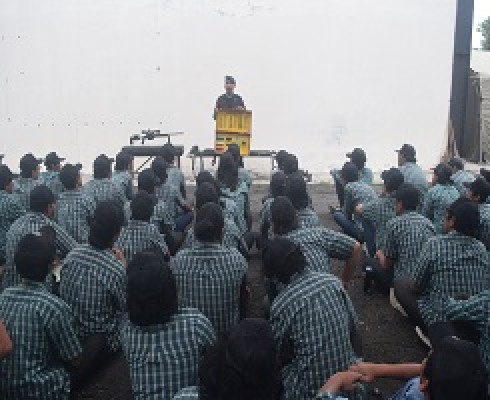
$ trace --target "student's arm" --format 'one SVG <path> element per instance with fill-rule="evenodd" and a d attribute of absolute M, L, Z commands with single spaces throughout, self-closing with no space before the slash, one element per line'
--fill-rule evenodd
<path fill-rule="evenodd" d="M 68 253 L 72 250 L 77 246 L 77 242 L 58 224 L 54 223 L 53 229 L 54 227 L 56 234 L 56 246 L 59 251 L 62 258 L 66 257 Z"/>
<path fill-rule="evenodd" d="M 180 190 L 176 189 L 175 190 L 175 201 L 177 205 L 181 207 L 184 211 L 189 212 L 191 212 L 193 209 L 191 205 L 187 203 L 185 199 L 184 199 Z"/>
<path fill-rule="evenodd" d="M 363 377 L 363 381 L 368 382 L 372 382 L 379 378 L 390 378 L 402 380 L 406 380 L 411 379 L 420 375 L 423 369 L 423 364 L 385 364 L 363 363 L 364 362 L 351 366 L 350 371 L 360 373 Z"/>
<path fill-rule="evenodd" d="M 13 345 L 11 340 L 5 327 L 2 321 L 0 321 L 0 360 L 5 358 L 11 353 L 13 349 Z"/>
<path fill-rule="evenodd" d="M 327 382 L 323 386 L 320 390 L 318 395 L 315 399 L 331 399 L 333 400 L 339 398 L 335 396 L 340 392 L 346 392 L 354 390 L 356 383 L 361 381 L 363 377 L 362 373 L 351 371 L 343 371 L 336 374 L 329 378 Z"/>
<path fill-rule="evenodd" d="M 398 248 L 399 245 L 395 227 L 392 224 L 388 223 L 386 230 L 386 234 L 384 239 L 384 243 L 381 244 L 380 249 L 377 253 L 376 257 L 379 261 L 382 267 L 389 269 L 393 268 L 399 255 Z"/>
<path fill-rule="evenodd" d="M 436 252 L 432 245 L 432 241 L 429 240 L 423 247 L 419 256 L 418 261 L 414 266 L 411 272 L 411 276 L 413 283 L 412 292 L 417 296 L 421 294 L 427 286 L 430 278 L 430 274 L 432 262 L 432 255 Z"/>
<path fill-rule="evenodd" d="M 434 210 L 431 193 L 430 190 L 424 197 L 422 207 L 421 214 L 432 221 L 434 216 Z"/>
<path fill-rule="evenodd" d="M 74 367 L 78 367 L 79 363 L 79 358 L 82 353 L 82 347 L 78 337 L 75 325 L 75 320 L 73 316 L 72 311 L 67 304 L 63 302 L 47 322 L 46 330 L 52 342 L 56 348 L 61 359 Z"/>
<path fill-rule="evenodd" d="M 487 324 L 489 320 L 490 306 L 490 291 L 486 291 L 475 296 L 470 297 L 468 300 L 460 301 L 452 299 L 448 299 L 445 306 L 446 315 L 449 320 L 460 320 L 473 322 L 480 326 Z"/>
<path fill-rule="evenodd" d="M 344 268 L 342 272 L 342 282 L 345 288 L 347 289 L 349 285 L 353 275 L 355 268 L 359 266 L 361 261 L 362 253 L 362 247 L 360 243 L 356 241 L 352 248 L 352 252 L 350 257 L 346 259 Z"/>

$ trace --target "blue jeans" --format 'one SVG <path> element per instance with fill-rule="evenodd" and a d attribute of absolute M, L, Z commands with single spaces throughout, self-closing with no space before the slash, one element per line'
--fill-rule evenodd
<path fill-rule="evenodd" d="M 409 381 L 408 381 L 406 385 L 391 398 L 391 400 L 424 400 L 424 395 L 419 391 L 420 378 L 415 378 Z"/>
<path fill-rule="evenodd" d="M 183 233 L 190 224 L 192 223 L 193 219 L 193 213 L 191 212 L 187 212 L 176 217 L 174 221 L 175 221 L 175 231 L 178 232 Z"/>
<path fill-rule="evenodd" d="M 335 221 L 342 229 L 345 234 L 361 242 L 365 242 L 370 256 L 373 257 L 376 252 L 376 246 L 375 237 L 376 231 L 374 225 L 368 220 L 364 218 L 360 218 L 363 230 L 363 235 L 359 230 L 355 222 L 351 220 L 341 211 L 336 211 L 332 214 Z"/>

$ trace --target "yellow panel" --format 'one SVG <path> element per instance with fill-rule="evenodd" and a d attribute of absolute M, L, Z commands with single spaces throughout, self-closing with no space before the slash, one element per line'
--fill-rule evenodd
<path fill-rule="evenodd" d="M 247 134 L 225 133 L 217 133 L 215 140 L 215 150 L 218 154 L 222 154 L 226 151 L 229 144 L 237 144 L 240 148 L 240 154 L 243 156 L 248 156 L 250 153 L 250 140 L 251 136 Z"/>
<path fill-rule="evenodd" d="M 252 128 L 252 111 L 218 111 L 216 117 L 216 133 L 242 133 L 251 134 Z"/>

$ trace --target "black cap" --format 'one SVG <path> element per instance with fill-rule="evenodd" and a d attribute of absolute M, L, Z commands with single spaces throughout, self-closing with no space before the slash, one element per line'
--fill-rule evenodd
<path fill-rule="evenodd" d="M 114 159 L 112 158 L 110 158 L 106 155 L 105 154 L 101 154 L 95 159 L 93 163 L 94 167 L 97 165 L 98 166 L 108 166 L 110 167 L 114 161 Z"/>
<path fill-rule="evenodd" d="M 235 85 L 236 83 L 235 79 L 231 76 L 225 76 L 225 84 L 231 84 Z"/>
<path fill-rule="evenodd" d="M 346 154 L 346 156 L 354 162 L 358 161 L 362 163 L 365 163 L 366 161 L 366 154 L 364 150 L 360 148 L 354 148 L 352 152 Z"/>
<path fill-rule="evenodd" d="M 41 159 L 36 158 L 32 153 L 28 153 L 23 156 L 20 161 L 20 170 L 23 171 L 32 171 L 36 169 L 40 164 L 42 164 L 43 160 Z"/>
<path fill-rule="evenodd" d="M 74 164 L 65 164 L 60 171 L 59 178 L 64 187 L 69 190 L 74 188 L 82 167 L 81 164 L 72 165 Z"/>
<path fill-rule="evenodd" d="M 59 164 L 65 160 L 65 158 L 60 158 L 56 152 L 51 152 L 46 156 L 44 164 L 47 168 L 48 167 Z"/>
<path fill-rule="evenodd" d="M 490 185 L 483 177 L 479 176 L 472 182 L 466 182 L 465 181 L 464 186 L 471 190 L 472 194 L 475 196 L 479 196 L 480 198 L 480 202 L 485 202 L 488 197 L 490 193 Z"/>
<path fill-rule="evenodd" d="M 406 159 L 415 161 L 416 157 L 416 151 L 414 147 L 412 145 L 408 144 L 405 144 L 398 150 L 395 151 L 399 153 Z"/>
<path fill-rule="evenodd" d="M 448 164 L 449 166 L 457 168 L 459 170 L 465 169 L 464 168 L 464 164 L 462 160 L 457 158 L 452 158 L 454 159 L 449 160 Z"/>
<path fill-rule="evenodd" d="M 119 171 L 127 169 L 131 163 L 133 159 L 132 155 L 125 151 L 121 151 L 116 155 L 115 162 L 115 169 Z"/>

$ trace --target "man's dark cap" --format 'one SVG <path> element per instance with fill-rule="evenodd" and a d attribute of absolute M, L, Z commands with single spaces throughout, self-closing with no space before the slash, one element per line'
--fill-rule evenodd
<path fill-rule="evenodd" d="M 132 155 L 125 151 L 120 151 L 116 156 L 115 160 L 115 164 L 116 170 L 121 170 L 125 169 L 129 166 L 133 159 Z"/>
<path fill-rule="evenodd" d="M 59 164 L 64 161 L 65 161 L 65 158 L 60 158 L 56 152 L 51 152 L 46 156 L 44 164 L 47 168 L 48 167 Z"/>
<path fill-rule="evenodd" d="M 231 76 L 225 76 L 225 84 L 231 84 L 235 85 L 236 83 L 235 79 Z"/>
<path fill-rule="evenodd" d="M 487 199 L 490 193 L 490 185 L 483 177 L 479 176 L 472 182 L 466 182 L 465 181 L 464 186 L 471 190 L 472 194 L 476 196 L 480 196 L 480 199 L 484 201 Z"/>
<path fill-rule="evenodd" d="M 358 161 L 361 162 L 365 163 L 367 159 L 366 156 L 366 154 L 364 150 L 360 148 L 354 148 L 352 152 L 346 154 L 346 156 L 354 162 Z"/>
<path fill-rule="evenodd" d="M 459 170 L 463 170 L 464 168 L 464 164 L 462 160 L 458 158 L 454 158 L 450 160 L 449 159 L 448 165 L 452 167 L 456 168 Z"/>
<path fill-rule="evenodd" d="M 59 178 L 64 187 L 69 187 L 78 177 L 82 168 L 81 164 L 72 165 L 74 164 L 65 164 L 62 168 L 59 175 Z"/>
<path fill-rule="evenodd" d="M 114 159 L 113 158 L 109 158 L 107 155 L 103 154 L 101 154 L 94 160 L 93 165 L 94 167 L 98 166 L 102 167 L 107 166 L 111 167 L 111 166 L 114 161 Z"/>
<path fill-rule="evenodd" d="M 38 166 L 42 164 L 43 160 L 41 159 L 36 158 L 32 153 L 28 153 L 23 156 L 20 160 L 20 170 L 23 171 L 35 170 Z"/>
<path fill-rule="evenodd" d="M 417 158 L 416 157 L 416 151 L 414 147 L 412 145 L 408 144 L 404 144 L 399 150 L 395 150 L 407 159 L 409 160 Z"/>

